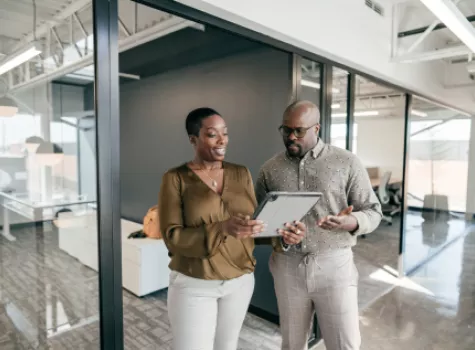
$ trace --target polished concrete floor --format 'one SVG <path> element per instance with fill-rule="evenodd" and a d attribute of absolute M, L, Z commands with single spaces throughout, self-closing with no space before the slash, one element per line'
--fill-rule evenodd
<path fill-rule="evenodd" d="M 97 274 L 63 252 L 58 247 L 57 234 L 51 226 L 46 225 L 43 234 L 38 236 L 32 228 L 17 229 L 14 234 L 19 239 L 15 242 L 8 242 L 0 236 L 0 349 L 99 349 Z M 413 304 L 394 311 L 394 305 L 390 308 L 383 303 L 393 304 L 406 298 L 415 301 L 419 298 L 427 298 L 426 294 L 403 287 L 392 290 L 393 286 L 401 282 L 395 276 L 394 265 L 397 260 L 398 225 L 390 227 L 382 225 L 376 232 L 360 240 L 355 250 L 355 260 L 360 273 L 360 288 L 359 303 L 361 308 L 367 310 L 362 317 L 365 346 L 361 349 L 386 349 L 377 345 L 379 330 L 383 333 L 391 331 L 391 323 L 386 330 L 378 317 L 398 312 L 409 317 L 412 313 Z M 166 308 L 166 290 L 138 299 L 124 290 L 124 332 L 126 349 L 170 349 L 171 337 Z M 441 264 L 452 272 L 463 267 L 459 274 L 471 275 L 472 279 L 464 282 L 464 298 L 456 297 L 456 292 L 445 284 L 437 284 L 428 272 L 429 278 L 421 276 L 422 282 L 413 282 L 423 285 L 423 290 L 437 289 L 437 293 L 445 292 L 445 297 L 453 304 L 464 301 L 465 315 L 460 321 L 473 319 L 473 299 L 468 299 L 475 292 L 473 271 L 475 252 L 472 248 L 471 253 L 466 251 L 451 254 L 451 265 Z M 249 313 L 241 334 L 239 350 L 280 350 L 280 334 L 276 326 Z M 465 262 L 472 258 L 471 273 L 459 262 L 462 256 Z M 439 276 L 453 283 L 453 275 L 447 274 Z M 433 270 L 428 264 L 414 278 L 424 271 Z M 432 296 L 435 301 L 434 306 L 446 313 Z M 371 327 L 377 326 L 378 332 L 372 334 Z M 421 243 L 420 249 L 424 249 L 423 240 L 415 240 Z M 458 246 L 454 244 L 446 251 L 451 251 Z M 413 227 L 420 221 L 416 215 Z M 446 326 L 445 321 L 440 321 L 442 326 Z M 423 309 L 420 316 L 425 318 Z M 368 342 L 368 334 L 373 337 Z"/>
<path fill-rule="evenodd" d="M 457 240 L 428 263 L 416 271 L 411 277 L 392 281 L 396 287 L 373 303 L 361 313 L 362 350 L 398 350 L 402 349 L 419 350 L 475 350 L 475 229 L 464 237 Z M 374 278 L 381 277 L 375 273 Z M 318 346 L 319 350 L 325 346 Z"/>

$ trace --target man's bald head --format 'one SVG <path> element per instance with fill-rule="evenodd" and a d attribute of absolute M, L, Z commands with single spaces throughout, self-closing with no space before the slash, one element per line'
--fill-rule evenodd
<path fill-rule="evenodd" d="M 300 119 L 305 122 L 309 123 L 307 126 L 319 124 L 320 120 L 320 113 L 318 108 L 315 104 L 310 101 L 304 100 L 297 100 L 288 106 L 284 112 L 283 120 L 289 122 L 293 119 Z"/>
<path fill-rule="evenodd" d="M 295 157 L 303 157 L 307 152 L 315 147 L 318 142 L 318 135 L 320 128 L 320 115 L 318 107 L 312 102 L 302 100 L 304 101 L 296 101 L 289 105 L 284 112 L 283 119 L 283 123 L 281 129 L 284 143 L 287 149 L 288 154 Z"/>

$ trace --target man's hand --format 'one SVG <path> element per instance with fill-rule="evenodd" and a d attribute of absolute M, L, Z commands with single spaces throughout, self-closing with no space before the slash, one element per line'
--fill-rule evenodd
<path fill-rule="evenodd" d="M 318 226 L 325 230 L 336 231 L 344 231 L 353 232 L 358 229 L 358 223 L 356 218 L 351 214 L 353 210 L 353 206 L 349 206 L 349 207 L 343 210 L 337 215 L 330 215 L 318 221 Z"/>
<path fill-rule="evenodd" d="M 263 221 L 257 220 L 251 220 L 249 216 L 237 215 L 239 216 L 234 216 L 224 222 L 224 232 L 233 237 L 240 239 L 247 238 L 265 231 L 266 227 Z"/>
<path fill-rule="evenodd" d="M 303 239 L 305 235 L 306 231 L 306 227 L 304 223 L 297 221 L 296 221 L 291 224 L 292 223 L 287 223 L 284 225 L 286 229 L 281 229 L 277 231 L 281 235 L 284 242 L 285 243 L 289 245 L 294 245 L 300 243 Z"/>

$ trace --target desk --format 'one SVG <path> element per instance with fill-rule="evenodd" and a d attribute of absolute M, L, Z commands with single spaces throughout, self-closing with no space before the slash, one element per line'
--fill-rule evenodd
<path fill-rule="evenodd" d="M 58 196 L 54 196 L 49 200 L 41 200 L 39 196 L 31 196 L 27 193 L 12 193 L 0 192 L 0 196 L 2 201 L 3 211 L 3 229 L 2 234 L 8 241 L 15 241 L 16 237 L 11 234 L 9 212 L 12 211 L 28 219 L 32 222 L 38 223 L 44 221 L 53 220 L 55 215 L 55 209 L 60 208 L 69 207 L 94 203 L 94 201 L 88 200 L 82 195 Z"/>
<path fill-rule="evenodd" d="M 379 178 L 372 178 L 370 179 L 373 189 L 374 189 L 379 187 L 381 179 Z M 396 177 L 391 177 L 389 181 L 389 185 L 393 185 L 402 183 L 402 179 L 400 179 Z"/>

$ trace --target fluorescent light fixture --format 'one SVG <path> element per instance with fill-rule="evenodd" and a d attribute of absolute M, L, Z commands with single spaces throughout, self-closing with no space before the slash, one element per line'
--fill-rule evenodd
<path fill-rule="evenodd" d="M 379 115 L 379 111 L 362 111 L 360 112 L 356 112 L 355 111 L 354 116 L 375 116 Z"/>
<path fill-rule="evenodd" d="M 365 116 L 375 116 L 379 115 L 379 111 L 374 111 L 368 110 L 370 111 L 364 111 L 356 112 L 355 111 L 354 116 L 358 117 Z M 345 117 L 348 115 L 345 113 L 336 113 L 331 115 L 333 116 L 331 117 Z"/>
<path fill-rule="evenodd" d="M 0 76 L 7 72 L 20 65 L 28 61 L 42 52 L 38 49 L 36 44 L 34 43 L 28 46 L 28 47 L 8 56 L 0 62 Z"/>
<path fill-rule="evenodd" d="M 427 113 L 420 111 L 412 109 L 411 112 L 411 114 L 416 116 L 423 117 L 427 117 L 428 115 Z"/>
<path fill-rule="evenodd" d="M 445 24 L 447 28 L 451 30 L 472 52 L 475 52 L 475 31 L 473 27 L 462 13 L 451 0 L 420 0 L 439 20 Z"/>
<path fill-rule="evenodd" d="M 337 109 L 341 107 L 342 106 L 338 103 L 334 103 L 336 104 L 332 104 L 331 107 L 333 109 Z"/>
<path fill-rule="evenodd" d="M 94 76 L 85 75 L 81 74 L 71 73 L 66 75 L 67 78 L 79 79 L 80 80 L 90 81 L 90 82 L 94 81 Z"/>
<path fill-rule="evenodd" d="M 316 89 L 320 89 L 320 84 L 315 82 L 303 79 L 301 81 L 301 85 L 304 86 L 311 87 Z M 332 88 L 332 92 L 335 93 L 340 93 L 340 90 L 336 88 Z"/>
<path fill-rule="evenodd" d="M 320 89 L 320 84 L 318 83 L 307 80 L 301 80 L 301 85 L 304 86 L 311 87 L 316 89 Z"/>

